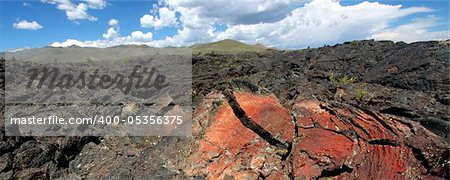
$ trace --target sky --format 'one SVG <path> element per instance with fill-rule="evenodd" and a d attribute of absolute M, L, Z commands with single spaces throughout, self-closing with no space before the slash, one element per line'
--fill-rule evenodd
<path fill-rule="evenodd" d="M 342 43 L 346 41 L 368 39 L 401 41 L 408 42 L 450 39 L 450 27 L 449 0 L 371 0 L 367 1 L 351 0 L 244 0 L 237 1 L 223 0 L 156 0 L 152 1 L 136 0 L 132 1 L 118 0 L 39 0 L 28 1 L 8 0 L 0 0 L 0 51 L 9 51 L 25 48 L 34 48 L 47 46 L 64 47 L 74 45 L 86 47 L 107 47 L 126 44 L 144 44 L 155 47 L 184 46 L 227 39 L 232 39 L 251 44 L 259 43 L 269 47 L 284 49 L 297 49 Z"/>

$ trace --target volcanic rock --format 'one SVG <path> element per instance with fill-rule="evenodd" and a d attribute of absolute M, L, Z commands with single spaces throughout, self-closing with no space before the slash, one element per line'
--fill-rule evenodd
<path fill-rule="evenodd" d="M 447 159 L 449 150 L 444 140 L 423 127 L 419 123 L 404 119 L 383 115 L 379 113 L 335 102 L 321 102 L 300 97 L 294 100 L 289 107 L 284 107 L 273 94 L 265 94 L 243 90 L 239 88 L 222 94 L 215 92 L 208 95 L 198 108 L 196 112 L 196 119 L 203 124 L 197 124 L 196 140 L 196 149 L 187 159 L 187 166 L 184 170 L 188 176 L 205 176 L 209 179 L 221 179 L 233 177 L 239 179 L 246 177 L 253 179 L 260 177 L 270 179 L 285 179 L 289 178 L 300 179 L 332 178 L 357 179 L 388 179 L 447 178 L 449 165 Z M 252 123 L 256 125 L 247 126 Z"/>
<path fill-rule="evenodd" d="M 149 179 L 217 179 L 386 179 L 449 179 L 449 147 L 448 138 L 450 115 L 448 107 L 450 101 L 449 76 L 449 43 L 431 41 L 410 44 L 367 40 L 313 49 L 286 51 L 276 50 L 229 54 L 193 55 L 193 137 L 24 137 L 6 136 L 4 126 L 4 105 L 0 115 L 0 179 L 80 179 L 101 178 L 122 179 L 126 178 Z M 357 80 L 352 84 L 337 86 L 330 81 L 330 75 L 353 77 Z M 222 87 L 233 79 L 247 80 L 245 85 Z M 366 83 L 366 95 L 360 98 L 355 97 L 354 91 Z M 4 62 L 1 60 L 0 87 L 5 89 Z M 118 97 L 107 95 L 98 99 L 107 98 L 116 102 Z M 4 93 L 0 93 L 0 97 L 4 98 Z"/>

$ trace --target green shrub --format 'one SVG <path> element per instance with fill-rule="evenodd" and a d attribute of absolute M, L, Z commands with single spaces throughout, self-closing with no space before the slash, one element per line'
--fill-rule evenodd
<path fill-rule="evenodd" d="M 355 77 L 350 77 L 346 75 L 343 76 L 343 77 L 336 79 L 337 78 L 333 75 L 335 74 L 331 74 L 331 76 L 329 78 L 332 84 L 336 87 L 343 87 L 347 86 L 352 85 L 357 81 L 357 78 Z"/>
<path fill-rule="evenodd" d="M 193 101 L 198 95 L 199 95 L 197 91 L 196 90 L 192 90 L 191 93 L 191 97 Z"/>
<path fill-rule="evenodd" d="M 329 78 L 330 81 L 332 85 L 336 88 L 343 88 L 348 90 L 350 94 L 354 96 L 356 100 L 360 101 L 365 97 L 368 95 L 367 87 L 367 83 L 362 83 L 358 85 L 356 84 L 357 82 L 357 78 L 355 77 L 351 77 L 347 75 L 341 76 L 343 77 L 338 78 L 333 74 L 331 74 Z"/>
<path fill-rule="evenodd" d="M 355 96 L 356 100 L 360 101 L 361 100 L 368 95 L 367 87 L 367 83 L 363 83 L 361 84 L 360 84 L 358 88 L 355 89 Z"/>
<path fill-rule="evenodd" d="M 350 42 L 350 43 L 352 46 L 356 46 L 359 45 L 359 42 L 355 40 L 355 41 Z"/>

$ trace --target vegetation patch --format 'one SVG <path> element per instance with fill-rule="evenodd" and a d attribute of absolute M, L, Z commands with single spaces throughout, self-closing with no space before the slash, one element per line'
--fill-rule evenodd
<path fill-rule="evenodd" d="M 337 89 L 338 88 L 344 89 L 353 97 L 358 101 L 360 101 L 367 97 L 368 95 L 367 87 L 367 83 L 358 83 L 358 81 L 357 77 L 347 76 L 349 75 L 344 75 L 340 77 L 336 77 L 333 73 L 329 78 L 329 80 L 333 86 Z"/>

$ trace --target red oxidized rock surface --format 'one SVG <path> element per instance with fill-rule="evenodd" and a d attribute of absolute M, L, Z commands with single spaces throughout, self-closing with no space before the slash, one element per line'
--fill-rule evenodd
<path fill-rule="evenodd" d="M 445 142 L 416 123 L 385 117 L 374 113 L 370 115 L 354 108 L 341 105 L 325 105 L 315 101 L 297 102 L 294 109 L 304 116 L 298 117 L 299 134 L 292 153 L 294 169 L 294 175 L 308 178 L 339 176 L 363 179 L 407 179 L 424 177 L 431 174 L 444 176 L 445 172 L 433 173 L 442 168 L 438 161 L 446 161 L 437 157 L 443 158 L 448 151 L 445 146 Z M 423 143 L 430 142 L 425 145 L 410 142 L 419 140 Z M 428 163 L 433 162 L 431 166 L 425 167 Z M 432 153 L 434 157 L 425 157 Z M 430 150 L 433 146 L 433 152 L 425 152 Z"/>
<path fill-rule="evenodd" d="M 196 112 L 194 116 L 201 116 L 196 120 L 202 121 L 201 125 L 194 128 L 194 134 L 201 137 L 198 143 L 198 150 L 189 158 L 190 162 L 190 167 L 186 169 L 188 175 L 207 175 L 211 178 L 224 178 L 227 176 L 233 176 L 236 178 L 242 178 L 249 177 L 252 179 L 261 176 L 276 176 L 283 177 L 284 173 L 280 174 L 272 173 L 283 169 L 282 157 L 277 154 L 285 153 L 283 149 L 272 146 L 251 130 L 244 126 L 241 122 L 235 115 L 231 107 L 222 96 L 216 93 L 209 96 L 203 106 Z M 292 142 L 294 135 L 294 125 L 288 111 L 282 106 L 278 102 L 275 96 L 268 96 L 254 95 L 250 93 L 235 93 L 236 98 L 241 106 L 255 122 L 275 136 L 286 142 Z M 202 126 L 208 126 L 203 133 L 197 131 Z M 214 103 L 221 104 L 215 109 L 212 107 Z M 212 117 L 204 114 L 214 114 Z"/>
<path fill-rule="evenodd" d="M 449 170 L 447 159 L 449 151 L 444 141 L 418 124 L 405 119 L 397 119 L 343 104 L 322 102 L 297 98 L 291 107 L 284 107 L 274 95 L 255 93 L 240 90 L 232 92 L 232 96 L 216 92 L 209 94 L 195 111 L 194 116 L 195 121 L 194 132 L 197 148 L 186 160 L 186 166 L 183 170 L 189 176 L 206 176 L 210 179 L 234 177 L 236 179 L 256 179 L 261 176 L 270 179 L 303 178 L 307 179 L 324 178 L 353 179 L 406 179 L 429 178 L 446 178 Z M 241 109 L 244 115 L 239 115 Z"/>

